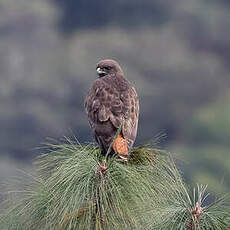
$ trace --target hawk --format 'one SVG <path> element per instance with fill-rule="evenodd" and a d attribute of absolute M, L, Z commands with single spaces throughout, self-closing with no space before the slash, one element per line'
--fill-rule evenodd
<path fill-rule="evenodd" d="M 110 155 L 116 154 L 119 156 L 120 160 L 127 161 L 129 156 L 129 152 L 133 145 L 136 138 L 139 114 L 139 103 L 138 96 L 135 89 L 124 76 L 122 69 L 116 61 L 109 59 L 98 62 L 96 69 L 98 77 L 94 82 L 85 100 L 85 107 L 89 122 L 94 134 L 96 142 L 98 143 L 104 156 L 111 145 L 111 150 Z"/>

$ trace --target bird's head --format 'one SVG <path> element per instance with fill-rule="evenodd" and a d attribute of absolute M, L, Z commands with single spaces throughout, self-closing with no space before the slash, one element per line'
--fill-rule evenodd
<path fill-rule="evenodd" d="M 117 62 L 111 59 L 104 59 L 106 60 L 101 60 L 97 65 L 96 70 L 99 77 L 102 77 L 107 75 L 116 76 L 118 72 L 119 73 L 123 73 L 122 72 L 121 68 Z"/>

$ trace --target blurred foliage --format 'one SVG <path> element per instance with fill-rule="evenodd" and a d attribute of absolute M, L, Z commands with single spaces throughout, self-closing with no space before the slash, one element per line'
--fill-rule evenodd
<path fill-rule="evenodd" d="M 194 114 L 193 118 L 185 131 L 189 141 L 194 145 L 205 144 L 217 144 L 225 146 L 229 146 L 230 144 L 229 139 L 230 141 L 230 134 L 229 130 L 230 124 L 230 94 L 229 92 L 220 97 L 216 101 L 209 105 L 199 110 Z"/>
<path fill-rule="evenodd" d="M 125 28 L 135 27 L 143 25 L 153 25 L 157 26 L 165 22 L 169 19 L 170 15 L 170 1 L 163 2 L 159 0 L 151 1 L 152 0 L 134 1 L 125 1 L 119 0 L 113 1 L 99 0 L 95 1 L 85 0 L 52 0 L 59 4 L 63 10 L 63 16 L 60 21 L 60 24 L 65 33 L 69 33 L 79 29 L 86 28 L 98 28 L 106 26 L 113 24 L 118 25 Z"/>
<path fill-rule="evenodd" d="M 186 142 L 178 144 L 174 144 L 174 151 L 183 153 L 186 161 L 190 164 L 186 167 L 185 172 L 189 180 L 193 183 L 208 183 L 210 188 L 213 191 L 218 193 L 222 191 L 229 191 L 230 185 L 230 134 L 229 130 L 230 124 L 230 93 L 228 92 L 227 94 L 223 95 L 215 101 L 215 102 L 200 109 L 195 112 L 193 117 L 190 122 L 184 128 L 184 134 L 187 138 Z"/>
<path fill-rule="evenodd" d="M 66 0 L 32 0 L 0 0 L 0 120 L 0 154 L 13 156 L 23 160 L 31 158 L 34 148 L 48 136 L 57 137 L 68 135 L 70 128 L 80 141 L 90 141 L 92 137 L 84 110 L 83 101 L 88 89 L 96 76 L 95 69 L 96 63 L 103 58 L 114 58 L 119 61 L 127 77 L 137 88 L 140 97 L 141 111 L 137 143 L 149 140 L 157 133 L 164 131 L 168 134 L 167 144 L 183 149 L 186 158 L 191 158 L 191 170 L 186 171 L 188 177 L 194 177 L 199 159 L 205 159 L 199 161 L 202 169 L 197 177 L 203 177 L 218 181 L 222 175 L 222 167 L 228 171 L 228 141 L 230 133 L 228 130 L 229 98 L 225 92 L 229 92 L 230 80 L 229 76 L 230 68 L 230 32 L 228 28 L 230 23 L 230 6 L 228 1 L 207 0 L 141 1 L 110 1 L 100 0 L 95 2 Z M 220 102 L 216 103 L 217 98 L 221 98 Z"/>

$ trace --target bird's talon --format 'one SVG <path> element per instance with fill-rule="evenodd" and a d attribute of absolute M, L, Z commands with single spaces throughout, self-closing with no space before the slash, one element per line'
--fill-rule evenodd
<path fill-rule="evenodd" d="M 126 156 L 120 155 L 118 155 L 118 158 L 116 160 L 120 162 L 127 162 L 128 160 L 128 155 L 127 157 L 125 153 L 124 155 Z"/>

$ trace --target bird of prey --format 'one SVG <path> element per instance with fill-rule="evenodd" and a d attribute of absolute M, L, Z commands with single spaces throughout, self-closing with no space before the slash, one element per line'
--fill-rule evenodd
<path fill-rule="evenodd" d="M 94 82 L 85 100 L 85 107 L 90 125 L 94 133 L 95 138 L 101 149 L 104 156 L 111 145 L 111 150 L 110 155 L 117 154 L 121 161 L 127 161 L 129 157 L 129 152 L 136 138 L 139 114 L 139 103 L 138 96 L 135 89 L 124 76 L 122 69 L 116 61 L 109 59 L 101 60 L 97 65 L 96 69 L 98 77 Z"/>

